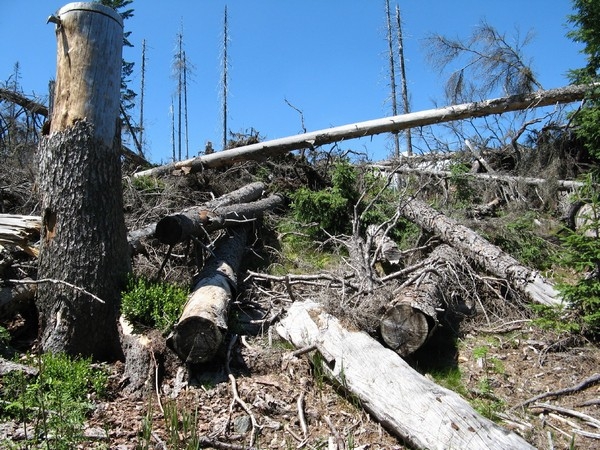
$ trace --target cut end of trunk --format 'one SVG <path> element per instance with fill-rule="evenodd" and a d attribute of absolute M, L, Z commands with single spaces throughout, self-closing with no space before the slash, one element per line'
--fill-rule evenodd
<path fill-rule="evenodd" d="M 423 312 L 405 303 L 400 303 L 389 308 L 386 312 L 381 322 L 380 327 L 381 334 L 383 339 L 388 346 L 401 356 L 407 356 L 411 354 L 423 345 L 428 338 L 432 330 L 432 326 Z"/>
<path fill-rule="evenodd" d="M 217 352 L 223 341 L 223 332 L 211 321 L 202 317 L 194 316 L 183 320 L 176 325 L 173 331 L 167 340 L 167 345 L 187 364 L 195 364 L 207 362 L 213 359 Z"/>
<path fill-rule="evenodd" d="M 167 216 L 162 219 L 157 223 L 155 233 L 155 237 L 161 242 L 169 245 L 173 245 L 181 241 L 183 237 L 183 229 L 180 222 L 176 216 Z"/>

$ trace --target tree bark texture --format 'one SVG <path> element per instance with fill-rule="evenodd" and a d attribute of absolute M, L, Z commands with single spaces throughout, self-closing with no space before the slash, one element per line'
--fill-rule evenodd
<path fill-rule="evenodd" d="M 200 274 L 193 290 L 173 331 L 167 340 L 167 344 L 177 353 L 181 360 L 189 364 L 203 363 L 212 360 L 222 344 L 227 327 L 229 303 L 234 296 L 237 286 L 237 274 L 243 257 L 248 235 L 248 226 L 239 226 L 230 230 L 231 234 L 219 241 L 213 256 Z"/>
<path fill-rule="evenodd" d="M 386 344 L 401 356 L 405 357 L 416 351 L 425 343 L 435 330 L 438 324 L 438 310 L 445 307 L 443 291 L 453 265 L 461 260 L 460 255 L 451 247 L 447 245 L 440 245 L 429 255 L 424 266 L 426 269 L 421 277 L 402 289 L 396 296 L 393 302 L 386 310 L 380 324 L 381 335 Z"/>
<path fill-rule="evenodd" d="M 475 450 L 534 449 L 524 439 L 481 416 L 459 395 L 434 383 L 414 370 L 396 353 L 384 347 L 366 333 L 346 330 L 337 319 L 324 312 L 318 304 L 307 301 L 294 303 L 290 308 L 287 315 L 276 327 L 278 333 L 299 349 L 314 345 L 323 358 L 322 367 L 325 374 L 360 399 L 361 405 L 387 429 L 412 447 L 420 449 L 464 449 Z"/>
<path fill-rule="evenodd" d="M 445 241 L 473 260 L 489 272 L 508 281 L 513 288 L 525 295 L 532 301 L 547 305 L 560 305 L 562 300 L 553 285 L 547 281 L 537 272 L 521 264 L 514 258 L 473 231 L 432 208 L 424 202 L 416 199 L 402 199 L 399 208 L 401 214 L 421 227 L 438 235 Z"/>
<path fill-rule="evenodd" d="M 224 152 L 218 152 L 139 172 L 133 176 L 162 175 L 176 171 L 193 172 L 208 168 L 216 168 L 247 160 L 263 160 L 271 156 L 296 150 L 305 149 L 340 141 L 424 126 L 464 119 L 503 113 L 563 103 L 568 103 L 580 100 L 592 90 L 590 85 L 573 85 L 556 89 L 538 91 L 530 94 L 516 95 L 477 102 L 448 106 L 441 108 L 411 113 L 335 127 L 235 148 Z"/>
<path fill-rule="evenodd" d="M 41 341 L 44 350 L 92 357 L 98 359 L 112 359 L 121 357 L 118 328 L 120 292 L 130 266 L 123 212 L 118 129 L 122 35 L 122 20 L 115 11 L 96 3 L 72 3 L 59 10 L 57 27 L 58 51 L 57 86 L 50 134 L 41 140 L 39 181 L 42 198 L 42 230 L 38 277 L 66 281 L 103 299 L 102 303 L 81 292 L 53 283 L 44 283 L 38 287 Z"/>
<path fill-rule="evenodd" d="M 201 207 L 190 209 L 183 213 L 167 216 L 160 220 L 157 224 L 155 234 L 156 238 L 163 243 L 172 245 L 186 240 L 191 236 L 200 237 L 211 231 L 237 225 L 241 222 L 254 220 L 263 216 L 265 211 L 273 209 L 283 204 L 283 198 L 276 193 L 266 198 L 253 202 L 220 207 L 213 210 Z"/>

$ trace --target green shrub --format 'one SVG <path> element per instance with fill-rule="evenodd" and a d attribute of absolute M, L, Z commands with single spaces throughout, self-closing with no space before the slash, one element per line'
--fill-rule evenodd
<path fill-rule="evenodd" d="M 44 354 L 31 359 L 30 363 L 37 366 L 39 370 L 37 377 L 29 379 L 21 372 L 12 372 L 2 377 L 0 416 L 30 424 L 27 428 L 33 430 L 33 434 L 27 437 L 27 443 L 37 444 L 43 442 L 48 436 L 52 436 L 52 449 L 71 449 L 84 440 L 83 432 L 86 415 L 91 409 L 90 398 L 103 397 L 106 393 L 108 378 L 107 372 L 92 366 L 89 359 L 72 358 L 64 354 Z"/>
<path fill-rule="evenodd" d="M 143 278 L 132 279 L 129 281 L 127 289 L 122 295 L 122 299 L 121 310 L 124 317 L 134 325 L 157 328 L 164 332 L 169 330 L 178 319 L 183 306 L 187 299 L 187 294 L 183 288 L 167 283 L 155 282 L 151 282 Z"/>

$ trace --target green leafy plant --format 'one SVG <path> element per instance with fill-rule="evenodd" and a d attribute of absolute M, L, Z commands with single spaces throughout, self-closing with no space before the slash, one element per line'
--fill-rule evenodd
<path fill-rule="evenodd" d="M 466 165 L 462 163 L 451 164 L 449 183 L 455 190 L 453 198 L 457 205 L 462 207 L 466 207 L 472 203 L 475 195 L 475 191 L 471 185 L 469 176 L 470 168 Z"/>
<path fill-rule="evenodd" d="M 576 230 L 566 230 L 562 237 L 563 251 L 559 254 L 558 263 L 581 274 L 588 274 L 575 281 L 564 280 L 557 285 L 559 291 L 564 299 L 579 316 L 583 333 L 597 335 L 600 331 L 600 190 L 598 183 L 597 175 L 590 173 L 585 178 L 584 185 L 579 191 L 576 200 L 584 199 L 590 212 L 584 216 L 584 223 Z"/>
<path fill-rule="evenodd" d="M 108 377 L 105 371 L 93 367 L 89 359 L 75 359 L 63 354 L 44 354 L 31 359 L 31 363 L 36 365 L 39 370 L 38 375 L 31 379 L 21 372 L 12 372 L 3 377 L 2 390 L 2 403 L 0 410 L 2 416 L 13 418 L 22 422 L 25 430 L 29 429 L 33 430 L 32 435 L 26 437 L 27 444 L 40 444 L 51 439 L 51 449 L 71 449 L 84 440 L 83 428 L 86 415 L 91 409 L 91 398 L 105 396 Z"/>
<path fill-rule="evenodd" d="M 168 331 L 178 319 L 182 308 L 187 299 L 187 295 L 184 289 L 178 286 L 172 284 L 160 282 L 152 282 L 144 278 L 130 278 L 127 289 L 122 295 L 122 299 L 121 310 L 124 317 L 134 325 L 148 327 L 155 327 L 164 332 Z"/>

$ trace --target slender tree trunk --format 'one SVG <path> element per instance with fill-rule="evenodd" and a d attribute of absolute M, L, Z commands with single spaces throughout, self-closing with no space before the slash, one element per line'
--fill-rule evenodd
<path fill-rule="evenodd" d="M 65 281 L 99 297 L 103 303 L 88 295 L 60 284 L 44 283 L 38 287 L 41 341 L 44 350 L 107 359 L 121 358 L 119 335 L 117 328 L 120 292 L 130 266 L 123 213 L 119 149 L 120 145 L 118 120 L 120 99 L 121 52 L 123 39 L 122 18 L 115 11 L 98 3 L 72 3 L 60 9 L 55 19 L 58 48 L 56 90 L 50 133 L 41 141 L 39 182 L 42 199 L 42 231 L 38 278 Z"/>
<path fill-rule="evenodd" d="M 396 21 L 398 40 L 398 47 L 400 71 L 401 83 L 401 91 L 403 107 L 403 114 L 409 114 L 410 110 L 408 95 L 407 83 L 404 54 L 403 37 L 400 10 L 398 5 L 396 5 Z M 407 155 L 411 157 L 413 153 L 412 148 L 412 138 L 411 129 L 409 128 L 405 130 L 406 135 Z"/>
<path fill-rule="evenodd" d="M 143 149 L 144 151 L 144 111 L 145 89 L 146 60 L 146 41 L 145 38 L 142 42 L 142 50 L 141 73 L 140 98 L 140 107 L 139 130 L 139 140 L 142 150 L 142 156 L 144 156 Z"/>
<path fill-rule="evenodd" d="M 222 150 L 227 149 L 227 136 L 228 128 L 227 119 L 228 111 L 227 113 L 228 82 L 228 56 L 227 52 L 228 50 L 228 21 L 227 6 L 225 6 L 224 13 L 224 26 L 223 34 L 224 32 L 223 49 L 222 87 L 223 89 L 222 94 L 223 98 L 222 100 L 223 116 L 223 129 Z"/>
<path fill-rule="evenodd" d="M 391 15 L 389 0 L 386 0 L 385 4 L 386 12 L 386 19 L 387 35 L 389 59 L 389 69 L 391 93 L 392 111 L 393 116 L 398 115 L 397 101 L 396 86 L 395 63 L 394 58 L 393 39 Z M 400 149 L 399 136 L 398 132 L 393 132 L 394 146 L 394 157 L 399 159 L 400 153 Z"/>

